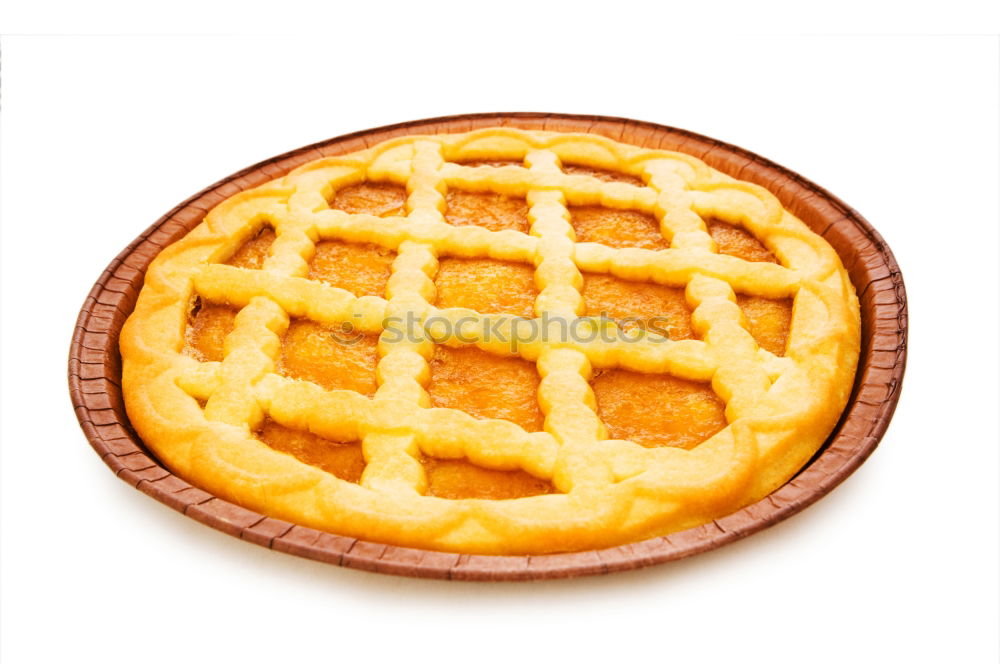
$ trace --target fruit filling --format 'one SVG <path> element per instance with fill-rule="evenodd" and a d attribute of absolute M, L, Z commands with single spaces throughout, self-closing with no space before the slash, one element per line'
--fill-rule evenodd
<path fill-rule="evenodd" d="M 779 356 L 784 355 L 791 322 L 793 300 L 789 298 L 781 299 L 774 299 L 738 294 L 737 301 L 748 322 L 750 332 L 761 347 Z M 757 238 L 744 229 L 717 219 L 708 219 L 706 224 L 711 235 L 721 253 L 734 256 L 750 262 L 768 262 L 778 264 L 778 259 Z"/>
<path fill-rule="evenodd" d="M 472 167 L 487 166 L 492 167 L 515 166 L 523 167 L 524 165 L 522 160 L 512 159 L 470 159 L 466 160 L 459 160 L 455 163 L 465 166 Z"/>
<path fill-rule="evenodd" d="M 708 384 L 688 381 L 665 374 L 645 374 L 622 369 L 597 370 L 591 384 L 598 406 L 598 415 L 606 426 L 612 438 L 630 440 L 646 447 L 671 446 L 690 450 L 728 425 L 724 414 L 725 405 Z"/>
<path fill-rule="evenodd" d="M 283 339 L 278 367 L 279 373 L 290 378 L 310 381 L 328 390 L 352 390 L 367 396 L 373 396 L 377 387 L 376 374 L 378 336 L 374 334 L 363 334 L 347 325 L 341 326 L 323 325 L 307 319 L 293 319 Z"/>
<path fill-rule="evenodd" d="M 483 227 L 491 231 L 514 230 L 527 233 L 529 229 L 528 206 L 525 199 L 486 192 L 470 192 L 452 189 L 447 192 L 445 218 L 448 223 L 458 226 L 474 225 Z"/>
<path fill-rule="evenodd" d="M 245 242 L 225 264 L 235 267 L 247 269 L 260 269 L 263 264 L 276 237 L 274 230 L 268 226 L 263 226 L 255 235 Z"/>
<path fill-rule="evenodd" d="M 660 232 L 659 223 L 653 215 L 633 210 L 622 210 L 592 206 L 570 206 L 569 211 L 577 242 L 593 242 L 616 248 L 637 248 L 653 250 L 667 249 L 670 245 Z"/>
<path fill-rule="evenodd" d="M 357 296 L 384 296 L 386 284 L 391 274 L 391 266 L 396 254 L 391 250 L 369 243 L 361 244 L 330 240 L 317 243 L 315 255 L 310 263 L 308 278 L 322 282 L 348 291 Z"/>
<path fill-rule="evenodd" d="M 197 298 L 188 319 L 183 350 L 182 353 L 203 362 L 208 361 L 221 362 L 224 356 L 224 340 L 233 329 L 238 309 L 225 305 L 213 304 Z"/>
<path fill-rule="evenodd" d="M 407 195 L 404 187 L 389 183 L 365 182 L 345 187 L 334 192 L 329 202 L 331 208 L 354 214 L 366 214 L 383 217 L 394 215 L 404 215 Z"/>
<path fill-rule="evenodd" d="M 691 325 L 691 311 L 687 304 L 683 288 L 666 286 L 645 282 L 635 282 L 617 278 L 611 275 L 584 273 L 583 293 L 587 316 L 606 316 L 616 321 L 622 329 L 629 330 L 636 328 L 644 329 L 648 332 L 667 336 L 673 340 L 689 339 L 695 337 Z"/>
<path fill-rule="evenodd" d="M 534 271 L 532 265 L 484 258 L 441 258 L 435 280 L 437 295 L 436 306 L 440 308 L 461 307 L 472 309 L 480 313 L 500 313 L 528 317 L 533 316 L 534 302 L 538 292 L 534 282 Z"/>
<path fill-rule="evenodd" d="M 315 466 L 345 481 L 358 483 L 365 467 L 365 462 L 360 441 L 340 442 L 330 440 L 308 432 L 285 427 L 268 418 L 257 435 L 259 439 L 277 451 L 291 455 L 304 463 Z"/>
<path fill-rule="evenodd" d="M 705 221 L 709 233 L 716 244 L 720 253 L 737 257 L 750 262 L 763 262 L 778 263 L 777 257 L 754 236 L 744 229 L 717 219 L 712 218 Z"/>
<path fill-rule="evenodd" d="M 563 170 L 566 174 L 577 175 L 585 175 L 593 177 L 606 182 L 622 182 L 638 186 L 646 186 L 642 179 L 636 176 L 618 171 L 601 169 L 585 166 L 569 164 L 563 164 Z"/>
<path fill-rule="evenodd" d="M 463 459 L 451 460 L 425 458 L 423 463 L 427 478 L 427 486 L 426 495 L 450 499 L 490 499 L 495 500 L 512 499 L 552 493 L 554 489 L 548 481 L 533 476 L 522 470 L 497 470 L 481 467 Z"/>
<path fill-rule="evenodd" d="M 458 409 L 478 418 L 496 418 L 510 421 L 529 431 L 541 431 L 544 418 L 537 400 L 539 377 L 534 364 L 517 357 L 506 357 L 489 353 L 473 346 L 454 348 L 438 345 L 430 365 L 430 381 L 427 387 L 433 406 Z"/>

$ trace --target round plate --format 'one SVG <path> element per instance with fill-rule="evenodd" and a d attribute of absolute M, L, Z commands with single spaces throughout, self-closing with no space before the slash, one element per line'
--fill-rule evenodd
<path fill-rule="evenodd" d="M 900 270 L 887 244 L 865 219 L 830 193 L 792 172 L 743 149 L 683 130 L 621 118 L 534 113 L 488 113 L 421 120 L 346 135 L 292 151 L 247 168 L 203 190 L 166 214 L 137 238 L 113 260 L 95 284 L 81 310 L 69 352 L 69 388 L 76 414 L 91 445 L 117 476 L 148 495 L 209 526 L 263 546 L 338 565 L 398 575 L 474 580 L 509 580 L 561 578 L 633 569 L 697 554 L 755 533 L 804 509 L 838 485 L 868 457 L 880 441 L 898 401 L 906 358 L 907 304 Z M 118 335 L 138 296 L 147 267 L 158 252 L 199 224 L 208 210 L 229 196 L 281 176 L 307 161 L 367 148 L 389 138 L 410 134 L 456 133 L 494 125 L 532 129 L 592 133 L 637 146 L 687 152 L 728 175 L 766 187 L 793 213 L 836 248 L 860 297 L 863 342 L 852 396 L 837 427 L 819 452 L 792 480 L 765 498 L 710 524 L 615 548 L 562 554 L 522 556 L 461 555 L 393 546 L 330 534 L 268 517 L 215 497 L 172 474 L 151 455 L 131 428 L 122 399 Z"/>

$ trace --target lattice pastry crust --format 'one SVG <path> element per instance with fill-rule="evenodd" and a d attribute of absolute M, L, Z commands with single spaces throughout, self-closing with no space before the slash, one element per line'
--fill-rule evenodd
<path fill-rule="evenodd" d="M 218 496 L 269 515 L 330 532 L 397 545 L 470 553 L 524 554 L 600 548 L 660 535 L 710 521 L 766 496 L 795 474 L 828 437 L 849 396 L 859 350 L 860 322 L 855 292 L 835 251 L 759 186 L 731 178 L 686 154 L 644 149 L 591 135 L 494 128 L 463 134 L 400 137 L 350 155 L 314 160 L 265 185 L 233 195 L 209 212 L 202 224 L 162 252 L 150 266 L 135 310 L 122 331 L 123 385 L 129 419 L 150 449 L 177 474 Z M 509 329 L 513 316 L 434 307 L 438 256 L 486 257 L 533 264 L 538 292 L 534 314 L 570 318 L 582 315 L 581 271 L 684 288 L 696 339 L 652 343 L 648 338 L 585 342 L 562 338 L 525 340 L 516 353 L 537 366 L 544 431 L 530 432 L 507 420 L 475 418 L 457 409 L 431 407 L 426 389 L 435 342 L 428 338 L 402 338 L 382 330 L 385 320 L 409 312 L 423 320 L 433 314 L 453 321 L 465 315 Z M 692 449 L 644 447 L 628 440 L 610 440 L 588 382 L 594 370 L 617 367 L 709 383 L 725 404 L 726 427 Z M 294 317 L 333 326 L 348 321 L 367 332 L 381 333 L 374 397 L 288 378 L 275 371 L 283 335 Z M 427 496 L 423 458 L 466 459 L 485 468 L 521 470 L 553 483 L 554 493 L 507 500 L 451 499 Z M 317 240 L 373 243 L 397 251 L 384 297 L 356 295 L 306 278 Z M 654 215 L 670 248 L 651 251 L 576 241 L 567 211 L 567 204 L 637 210 Z M 268 446 L 255 433 L 267 419 L 336 441 L 361 440 L 365 464 L 359 483 L 349 482 Z M 524 197 L 529 207 L 529 233 L 447 224 L 443 215 L 448 188 Z M 194 298 L 240 308 L 221 363 L 200 361 L 181 352 Z M 759 348 L 737 303 L 736 294 L 795 300 L 785 356 Z M 328 201 L 338 189 L 367 180 L 406 186 L 405 215 L 381 217 L 331 210 Z M 781 263 L 748 262 L 719 253 L 703 219 L 719 217 L 754 234 Z M 261 269 L 250 270 L 222 264 L 267 223 L 277 236 Z M 641 178 L 645 187 L 563 171 L 565 162 L 613 170 Z M 524 166 L 471 166 L 460 163 L 472 159 L 522 159 Z M 508 354 L 510 346 L 478 337 L 470 341 L 489 353 Z"/>

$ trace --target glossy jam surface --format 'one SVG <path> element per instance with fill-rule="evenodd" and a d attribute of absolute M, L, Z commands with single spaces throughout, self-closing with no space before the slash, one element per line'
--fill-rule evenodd
<path fill-rule="evenodd" d="M 784 355 L 791 322 L 793 300 L 789 298 L 777 300 L 739 294 L 736 299 L 748 322 L 750 332 L 761 347 L 779 356 Z M 706 224 L 712 237 L 721 253 L 734 256 L 747 261 L 778 263 L 777 257 L 754 236 L 742 228 L 714 219 L 708 219 Z"/>
<path fill-rule="evenodd" d="M 391 266 L 395 256 L 395 252 L 373 244 L 362 244 L 337 241 L 322 241 L 317 243 L 315 255 L 311 262 L 308 277 L 348 291 L 357 296 L 384 296 L 386 284 L 391 273 Z"/>
<path fill-rule="evenodd" d="M 562 170 L 567 174 L 578 175 L 587 175 L 606 182 L 622 182 L 638 186 L 644 186 L 643 180 L 636 176 L 621 172 L 570 164 L 563 164 Z"/>
<path fill-rule="evenodd" d="M 426 495 L 450 499 L 491 499 L 495 500 L 512 499 L 552 493 L 554 489 L 549 482 L 535 477 L 521 470 L 496 470 L 480 467 L 466 460 L 450 460 L 426 458 L 423 462 L 427 478 Z"/>
<path fill-rule="evenodd" d="M 720 253 L 737 257 L 750 262 L 765 262 L 778 263 L 776 257 L 757 238 L 747 231 L 734 225 L 715 219 L 707 219 L 706 223 L 709 233 L 716 244 Z"/>
<path fill-rule="evenodd" d="M 268 418 L 257 435 L 264 443 L 276 450 L 293 456 L 304 463 L 312 465 L 328 472 L 345 481 L 358 483 L 365 467 L 365 462 L 360 441 L 342 442 L 331 441 L 308 432 L 287 428 Z"/>
<path fill-rule="evenodd" d="M 275 232 L 272 228 L 265 226 L 241 246 L 238 250 L 225 264 L 232 266 L 247 269 L 260 269 L 268 254 L 270 248 L 276 238 Z"/>
<path fill-rule="evenodd" d="M 537 400 L 539 377 L 534 363 L 515 357 L 501 357 L 472 346 L 454 348 L 438 345 L 430 365 L 431 378 L 427 390 L 434 406 L 457 409 L 479 418 L 496 418 L 511 421 L 528 431 L 541 431 L 544 419 Z"/>
<path fill-rule="evenodd" d="M 660 232 L 658 222 L 654 216 L 633 210 L 621 210 L 592 206 L 570 206 L 569 211 L 577 242 L 594 242 L 617 248 L 638 248 L 656 250 L 669 248 L 669 244 Z"/>
<path fill-rule="evenodd" d="M 328 390 L 342 389 L 355 391 L 367 396 L 372 396 L 377 388 L 375 372 L 377 360 L 377 346 L 378 336 L 373 334 L 360 334 L 302 319 L 293 319 L 283 339 L 278 370 L 284 376 L 313 382 Z"/>
<path fill-rule="evenodd" d="M 462 307 L 472 309 L 480 313 L 502 313 L 528 317 L 533 316 L 534 301 L 538 294 L 534 281 L 534 268 L 528 264 L 495 260 L 486 258 L 441 258 L 435 280 L 437 295 L 436 303 L 437 308 Z"/>
<path fill-rule="evenodd" d="M 468 160 L 461 160 L 456 162 L 464 166 L 474 167 L 483 166 L 499 167 L 508 166 L 524 166 L 523 161 L 515 159 L 472 159 Z"/>
<path fill-rule="evenodd" d="M 405 188 L 398 185 L 387 183 L 364 182 L 342 188 L 334 193 L 329 203 L 331 208 L 354 214 L 362 213 L 376 216 L 405 215 L 406 192 Z"/>
<path fill-rule="evenodd" d="M 663 334 L 674 340 L 688 339 L 694 336 L 691 326 L 691 312 L 686 302 L 684 289 L 664 286 L 652 283 L 627 281 L 610 275 L 584 273 L 583 294 L 587 316 L 605 315 L 617 321 L 623 329 L 629 329 L 639 326 L 651 332 Z"/>
<path fill-rule="evenodd" d="M 598 406 L 598 414 L 612 438 L 630 440 L 647 447 L 669 446 L 690 449 L 712 436 L 727 425 L 724 413 L 724 405 L 708 384 L 691 382 L 665 374 L 646 374 L 619 369 L 597 370 L 591 384 Z"/>
<path fill-rule="evenodd" d="M 784 356 L 792 317 L 792 299 L 777 300 L 754 296 L 737 295 L 737 301 L 748 322 L 750 332 L 761 347 L 778 356 Z"/>
<path fill-rule="evenodd" d="M 531 224 L 528 219 L 528 206 L 525 198 L 516 198 L 488 192 L 469 192 L 458 190 L 449 190 L 447 194 L 445 218 L 447 222 L 457 226 L 472 225 L 480 226 L 492 231 L 497 231 L 509 229 L 527 233 Z"/>
<path fill-rule="evenodd" d="M 223 360 L 224 352 L 224 340 L 233 329 L 238 310 L 230 306 L 212 304 L 198 299 L 190 315 L 185 335 L 185 344 L 182 353 L 201 361 L 212 361 L 219 362 Z"/>

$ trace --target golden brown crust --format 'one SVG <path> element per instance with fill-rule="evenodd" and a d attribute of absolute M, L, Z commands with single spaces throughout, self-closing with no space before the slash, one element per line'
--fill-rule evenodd
<path fill-rule="evenodd" d="M 487 128 L 466 134 L 393 139 L 362 152 L 310 162 L 278 180 L 234 196 L 217 206 L 194 231 L 167 249 L 151 265 L 135 311 L 122 332 L 123 383 L 130 420 L 151 449 L 175 472 L 210 491 L 260 512 L 340 534 L 421 548 L 480 553 L 534 553 L 608 546 L 681 529 L 724 515 L 775 490 L 809 459 L 830 432 L 848 398 L 858 353 L 860 324 L 856 297 L 836 253 L 760 187 L 731 179 L 688 155 L 633 147 L 595 136 Z M 582 314 L 580 270 L 685 287 L 699 341 L 551 344 L 536 339 L 520 344 L 519 355 L 538 364 L 545 432 L 530 433 L 504 420 L 476 420 L 459 411 L 427 407 L 427 362 L 435 344 L 429 339 L 380 344 L 379 387 L 374 399 L 283 378 L 274 373 L 279 340 L 292 315 L 331 325 L 350 320 L 369 332 L 380 332 L 385 315 L 409 311 L 455 319 L 475 312 L 431 306 L 437 253 L 530 262 L 536 264 L 536 312 L 569 317 Z M 692 450 L 642 447 L 631 442 L 607 440 L 587 380 L 593 368 L 616 367 L 708 381 L 727 405 L 728 427 Z M 466 458 L 486 468 L 522 470 L 552 483 L 561 492 L 503 501 L 445 499 L 426 496 L 420 454 L 440 458 Z M 398 251 L 385 299 L 354 294 L 304 279 L 317 238 L 369 242 Z M 654 214 L 670 244 L 667 250 L 618 249 L 573 241 L 565 205 L 605 205 Z M 268 416 L 283 426 L 309 430 L 332 440 L 362 439 L 367 465 L 358 486 L 272 449 L 251 434 Z M 532 234 L 448 225 L 441 216 L 446 187 L 528 197 Z M 181 353 L 189 304 L 194 295 L 241 307 L 222 362 L 200 362 Z M 736 294 L 796 300 L 784 358 L 758 348 L 734 299 Z M 407 216 L 374 217 L 329 210 L 327 202 L 338 189 L 368 179 L 408 185 Z M 702 219 L 712 217 L 746 228 L 780 259 L 781 265 L 748 262 L 718 253 Z M 253 272 L 221 264 L 267 221 L 278 234 L 263 270 Z M 560 160 L 642 176 L 647 187 L 560 172 Z M 452 162 L 482 157 L 525 159 L 528 166 L 462 167 Z M 496 343 L 478 341 L 484 351 L 508 352 Z"/>

